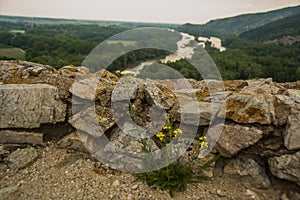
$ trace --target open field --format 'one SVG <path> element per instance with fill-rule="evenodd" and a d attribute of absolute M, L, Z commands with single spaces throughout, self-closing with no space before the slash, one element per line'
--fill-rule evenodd
<path fill-rule="evenodd" d="M 19 33 L 24 34 L 25 32 L 25 30 L 12 30 L 9 32 L 15 33 Z"/>
<path fill-rule="evenodd" d="M 135 45 L 136 43 L 136 41 L 132 41 L 120 40 L 110 40 L 106 42 L 109 44 L 116 44 L 120 43 L 124 45 L 125 46 Z"/>
<path fill-rule="evenodd" d="M 0 45 L 0 56 L 4 56 L 8 58 L 14 59 L 21 60 L 25 59 L 25 51 L 19 48 L 14 48 L 7 46 L 5 49 L 5 45 L 1 44 Z"/>

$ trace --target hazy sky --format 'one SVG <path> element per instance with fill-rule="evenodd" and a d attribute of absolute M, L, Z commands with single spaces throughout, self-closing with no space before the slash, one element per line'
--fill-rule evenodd
<path fill-rule="evenodd" d="M 266 11 L 291 6 L 300 5 L 300 0 L 104 0 L 21 0 L 0 0 L 0 14 L 5 15 L 30 16 L 45 17 L 73 18 L 80 19 L 93 19 L 106 20 L 129 21 L 152 22 L 160 22 L 183 23 L 187 22 L 196 23 L 203 23 L 213 19 L 233 16 L 239 14 Z"/>

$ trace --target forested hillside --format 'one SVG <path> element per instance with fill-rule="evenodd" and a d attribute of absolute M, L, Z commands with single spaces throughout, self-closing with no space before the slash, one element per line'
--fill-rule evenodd
<path fill-rule="evenodd" d="M 291 16 L 296 15 L 300 13 L 300 6 L 296 6 L 268 12 L 251 14 L 246 14 L 228 18 L 212 20 L 205 24 L 200 25 L 194 24 L 185 24 L 178 28 L 179 31 L 183 31 L 197 36 L 213 36 L 222 37 L 229 34 L 239 34 L 243 32 L 263 26 L 271 22 Z"/>
<path fill-rule="evenodd" d="M 240 37 L 245 39 L 259 41 L 270 41 L 283 38 L 283 37 L 290 36 L 297 37 L 295 36 L 300 36 L 300 14 L 296 15 L 295 15 L 282 19 L 278 20 L 274 22 L 270 23 L 258 28 L 250 30 L 251 31 L 244 32 L 240 34 Z"/>
<path fill-rule="evenodd" d="M 189 33 L 197 37 L 202 34 L 208 36 L 214 35 L 219 36 L 222 40 L 222 44 L 226 47 L 227 51 L 221 52 L 208 46 L 206 48 L 219 69 L 224 79 L 246 79 L 270 77 L 279 82 L 292 81 L 300 80 L 300 40 L 299 36 L 300 26 L 300 6 L 289 8 L 264 13 L 252 14 L 217 20 L 208 23 L 204 25 L 197 25 L 187 24 L 180 27 L 179 30 Z M 169 65 L 176 68 L 182 65 L 183 60 Z M 187 66 L 186 69 L 192 71 L 191 66 Z M 193 76 L 195 78 L 195 73 L 190 72 Z M 244 30 L 251 29 L 247 31 Z"/>

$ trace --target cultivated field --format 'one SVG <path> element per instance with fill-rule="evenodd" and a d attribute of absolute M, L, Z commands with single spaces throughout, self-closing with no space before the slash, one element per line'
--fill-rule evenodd
<path fill-rule="evenodd" d="M 19 48 L 15 48 L 7 45 L 1 44 L 0 45 L 0 56 L 3 56 L 9 59 L 11 59 L 24 60 L 25 58 L 25 51 Z"/>

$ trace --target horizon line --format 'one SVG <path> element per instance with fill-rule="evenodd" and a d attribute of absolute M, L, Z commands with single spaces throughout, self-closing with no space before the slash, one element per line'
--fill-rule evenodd
<path fill-rule="evenodd" d="M 99 19 L 83 18 L 56 16 L 39 16 L 35 15 L 29 16 L 31 15 L 25 15 L 5 14 L 0 14 L 0 16 L 13 17 L 33 18 L 40 19 L 49 19 L 64 20 L 85 21 L 104 22 L 114 22 L 129 23 L 133 23 L 152 24 L 159 24 L 178 25 L 190 24 L 199 25 L 204 25 L 212 21 L 220 20 L 223 19 L 232 18 L 245 15 L 268 13 L 269 12 L 277 11 L 290 8 L 295 8 L 300 6 L 300 3 L 299 5 L 283 7 L 281 8 L 263 11 L 253 12 L 244 13 L 233 15 L 216 18 L 210 19 L 203 23 L 184 21 L 186 22 L 167 22 L 159 21 L 161 22 L 145 21 L 138 21 L 132 20 L 134 21 L 127 20 L 123 20 Z"/>

